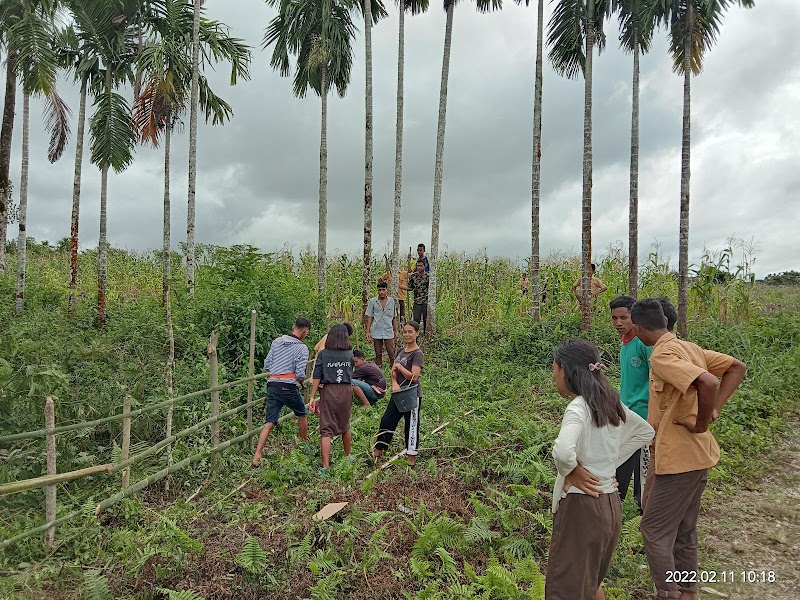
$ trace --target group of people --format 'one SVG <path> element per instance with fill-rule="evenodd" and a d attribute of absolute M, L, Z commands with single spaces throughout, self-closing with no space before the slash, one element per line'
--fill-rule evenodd
<path fill-rule="evenodd" d="M 592 600 L 605 598 L 601 584 L 607 573 L 622 526 L 621 504 L 633 479 L 635 500 L 642 515 L 641 530 L 657 597 L 693 600 L 697 597 L 698 548 L 697 521 L 709 470 L 719 461 L 720 451 L 709 427 L 740 384 L 747 367 L 737 359 L 677 338 L 671 331 L 676 319 L 675 309 L 666 298 L 637 300 L 623 295 L 610 302 L 611 319 L 621 337 L 620 366 L 621 381 L 619 393 L 608 383 L 598 348 L 584 340 L 570 340 L 560 345 L 554 353 L 553 374 L 559 395 L 570 398 L 552 453 L 558 473 L 553 498 L 554 524 L 548 563 L 545 596 L 548 600 Z"/>
<path fill-rule="evenodd" d="M 596 271 L 596 265 L 591 262 L 590 269 L 590 298 L 593 301 L 601 294 L 608 290 L 608 287 L 595 275 Z M 527 271 L 523 271 L 520 277 L 519 284 L 520 292 L 523 297 L 527 296 L 529 292 L 530 284 Z M 580 276 L 572 285 L 572 294 L 580 304 L 582 297 L 582 279 Z M 540 290 L 541 296 L 541 302 L 546 304 L 548 292 L 546 281 Z"/>
<path fill-rule="evenodd" d="M 308 409 L 318 415 L 320 432 L 321 476 L 329 475 L 332 439 L 341 436 L 344 456 L 351 461 L 352 436 L 350 426 L 354 397 L 360 400 L 363 408 L 385 396 L 387 382 L 380 363 L 367 361 L 363 351 L 352 347 L 350 339 L 354 330 L 350 323 L 336 324 L 324 335 L 315 348 L 316 353 L 311 374 L 311 400 L 307 408 L 302 397 L 301 388 L 306 378 L 310 352 L 304 342 L 311 329 L 311 321 L 302 317 L 295 321 L 291 333 L 274 340 L 264 362 L 264 369 L 269 372 L 265 408 L 265 425 L 260 434 L 252 462 L 252 468 L 259 468 L 267 438 L 278 421 L 283 406 L 292 410 L 297 418 L 299 436 L 304 441 L 308 441 Z M 414 321 L 407 321 L 402 328 L 403 348 L 395 354 L 394 344 L 385 344 L 391 365 L 391 393 L 407 390 L 417 398 L 401 410 L 391 397 L 380 422 L 373 446 L 372 460 L 376 463 L 384 451 L 388 449 L 401 419 L 405 421 L 405 442 L 407 461 L 412 468 L 415 464 L 419 442 L 419 413 L 422 400 L 422 388 L 419 380 L 424 364 L 424 355 L 418 344 L 420 325 Z M 372 316 L 371 338 L 376 334 L 375 324 L 383 319 Z M 386 305 L 381 306 L 379 293 L 377 310 L 386 310 Z M 386 340 L 380 337 L 383 346 Z"/>
<path fill-rule="evenodd" d="M 590 342 L 577 339 L 565 341 L 555 350 L 552 370 L 558 393 L 570 399 L 552 453 L 558 473 L 551 506 L 554 518 L 545 589 L 546 600 L 603 600 L 603 584 L 622 526 L 621 503 L 633 482 L 633 498 L 642 517 L 641 532 L 658 598 L 696 599 L 696 581 L 675 574 L 697 572 L 697 521 L 708 470 L 719 461 L 720 450 L 709 428 L 741 382 L 747 367 L 734 357 L 705 349 L 675 336 L 676 311 L 667 298 L 638 300 L 622 295 L 610 302 L 610 318 L 621 338 L 619 391 L 609 384 L 599 350 Z M 413 468 L 418 452 L 424 354 L 418 343 L 421 326 L 415 318 L 402 325 L 402 349 L 396 352 L 395 333 L 399 314 L 394 299 L 388 296 L 386 275 L 378 283 L 378 295 L 370 300 L 366 311 L 367 339 L 375 346 L 376 362 L 367 361 L 364 352 L 351 346 L 352 326 L 348 323 L 334 325 L 315 347 L 309 409 L 319 416 L 323 477 L 330 468 L 332 438 L 341 437 L 345 457 L 352 461 L 350 423 L 354 396 L 365 407 L 385 396 L 387 384 L 381 357 L 385 348 L 389 362 L 391 393 L 371 448 L 374 464 L 389 447 L 400 421 L 404 419 L 406 459 Z M 310 353 L 304 341 L 312 326 L 306 318 L 297 318 L 291 333 L 273 341 L 263 367 L 269 373 L 264 426 L 251 465 L 260 466 L 264 444 L 285 405 L 298 417 L 299 436 L 308 439 L 307 409 L 299 389 L 306 377 Z M 403 289 L 414 291 L 415 308 L 421 281 L 427 283 L 426 264 L 421 257 Z M 409 404 L 396 402 L 394 395 L 406 389 L 416 399 Z"/>

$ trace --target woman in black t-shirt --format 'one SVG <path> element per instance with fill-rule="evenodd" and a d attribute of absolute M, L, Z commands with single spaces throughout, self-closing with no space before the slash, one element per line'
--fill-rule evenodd
<path fill-rule="evenodd" d="M 405 439 L 408 464 L 413 467 L 418 452 L 419 436 L 419 415 L 422 397 L 422 390 L 419 378 L 423 367 L 424 359 L 423 353 L 417 344 L 420 326 L 416 321 L 409 321 L 404 325 L 402 334 L 405 344 L 405 348 L 397 354 L 391 371 L 392 391 L 398 391 L 402 388 L 414 383 L 418 384 L 416 405 L 412 410 L 405 412 L 400 412 L 393 399 L 389 402 L 381 420 L 373 455 L 375 463 L 389 446 L 401 417 L 405 424 Z"/>
<path fill-rule="evenodd" d="M 352 374 L 354 366 L 354 359 L 347 330 L 345 325 L 338 324 L 332 327 L 327 336 L 324 349 L 318 353 L 314 367 L 310 409 L 319 415 L 321 440 L 322 469 L 320 475 L 325 476 L 330 465 L 331 439 L 341 434 L 344 454 L 349 457 L 351 449 L 351 440 L 350 421 L 352 406 Z M 315 399 L 316 394 L 320 387 L 322 383 L 319 400 Z"/>

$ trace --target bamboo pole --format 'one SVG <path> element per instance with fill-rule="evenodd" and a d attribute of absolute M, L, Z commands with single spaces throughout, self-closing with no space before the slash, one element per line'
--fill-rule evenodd
<path fill-rule="evenodd" d="M 209 359 L 210 380 L 211 388 L 218 386 L 218 357 L 217 353 L 218 335 L 214 329 L 211 334 L 207 351 Z M 211 418 L 218 417 L 219 413 L 219 405 L 220 401 L 219 392 L 212 392 L 211 397 Z M 219 424 L 218 419 L 212 422 L 212 436 L 211 438 L 212 448 L 216 448 L 219 444 L 220 440 L 219 431 Z M 212 471 L 216 471 L 219 466 L 219 458 L 217 453 L 212 455 Z"/>
<path fill-rule="evenodd" d="M 167 288 L 166 309 L 166 313 L 168 333 L 169 347 L 167 363 L 167 398 L 170 403 L 167 410 L 165 429 L 165 438 L 168 439 L 172 436 L 172 425 L 174 409 L 174 391 L 173 386 L 175 359 L 175 351 L 174 334 L 171 310 L 171 292 Z M 173 459 L 172 444 L 168 442 L 167 459 L 168 466 L 173 465 Z M 169 491 L 170 481 L 168 477 L 165 481 L 165 492 Z"/>
<path fill-rule="evenodd" d="M 130 433 L 131 421 L 130 417 L 131 397 L 127 394 L 123 400 L 123 414 L 128 416 L 123 420 L 121 457 L 121 462 L 128 460 L 130 452 Z M 122 490 L 128 487 L 130 479 L 130 468 L 128 467 L 122 471 Z"/>
<path fill-rule="evenodd" d="M 0 542 L 0 551 L 11 545 L 17 542 L 45 531 L 72 519 L 82 514 L 82 508 L 69 514 L 22 533 L 12 538 L 7 539 Z"/>
<path fill-rule="evenodd" d="M 55 488 L 58 484 L 93 475 L 103 472 L 112 473 L 113 463 L 103 464 L 63 473 L 50 474 L 34 478 L 2 484 L 0 484 L 0 496 L 11 494 L 41 487 L 51 487 Z M 54 513 L 47 518 L 48 522 L 54 518 Z M 46 489 L 46 494 L 50 490 Z"/>
<path fill-rule="evenodd" d="M 248 368 L 248 377 L 247 400 L 248 404 L 247 413 L 247 432 L 250 433 L 253 428 L 252 407 L 249 403 L 253 400 L 254 384 L 253 379 L 255 368 L 255 349 L 256 327 L 256 322 L 257 314 L 256 310 L 251 310 L 250 338 L 249 359 Z"/>
<path fill-rule="evenodd" d="M 51 484 L 45 490 L 45 521 L 48 523 L 55 520 L 56 516 L 56 502 L 57 488 L 55 484 Z M 50 477 L 55 476 L 56 472 L 56 435 L 52 433 L 46 436 L 47 474 Z M 51 431 L 55 429 L 54 403 L 52 397 L 48 396 L 46 400 L 45 408 L 44 412 L 45 416 L 45 427 Z M 52 548 L 54 542 L 55 530 L 55 526 L 45 529 L 44 544 L 47 548 Z"/>
<path fill-rule="evenodd" d="M 134 484 L 122 491 L 99 503 L 96 508 L 95 514 L 98 515 L 104 510 L 116 503 L 143 489 L 165 477 L 193 463 L 197 462 L 210 455 L 212 456 L 217 455 L 231 446 L 246 441 L 259 434 L 266 425 L 262 425 L 251 432 L 242 435 L 222 443 L 215 447 L 203 450 Z M 295 417 L 294 413 L 290 413 L 280 418 L 278 422 L 282 422 L 287 419 Z"/>
<path fill-rule="evenodd" d="M 248 382 L 248 377 L 237 380 L 210 388 L 194 392 L 143 408 L 131 411 L 130 418 L 167 407 L 171 404 L 181 402 L 199 397 L 211 392 L 222 391 Z M 122 413 L 112 416 L 90 421 L 67 425 L 55 428 L 52 433 L 56 434 L 88 428 L 113 422 L 120 421 L 125 417 Z M 48 430 L 42 429 L 33 431 L 9 435 L 0 437 L 0 444 L 39 437 L 46 437 Z M 253 376 L 253 381 L 258 381 L 269 377 L 269 373 L 262 373 Z"/>
<path fill-rule="evenodd" d="M 216 417 L 209 418 L 179 432 L 161 441 L 138 454 L 131 457 L 126 461 L 112 467 L 112 474 L 117 472 L 139 462 L 144 459 L 155 454 L 166 446 L 170 445 L 177 440 L 197 432 L 214 422 L 235 414 L 247 406 L 244 404 L 222 413 Z M 254 404 L 259 401 L 256 400 L 252 402 Z"/>

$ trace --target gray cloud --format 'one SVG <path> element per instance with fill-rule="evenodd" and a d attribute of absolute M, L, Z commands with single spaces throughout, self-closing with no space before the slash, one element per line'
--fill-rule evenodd
<path fill-rule="evenodd" d="M 692 81 L 693 110 L 691 257 L 696 261 L 705 245 L 720 248 L 730 234 L 759 241 L 758 273 L 796 268 L 800 247 L 794 229 L 800 218 L 795 198 L 800 179 L 796 165 L 800 147 L 800 121 L 793 107 L 800 89 L 800 46 L 792 42 L 791 25 L 800 20 L 800 7 L 792 0 L 777 0 L 749 11 L 734 9 L 725 18 L 718 43 L 708 55 L 704 72 Z M 479 15 L 467 4 L 456 9 L 448 102 L 441 241 L 447 248 L 524 258 L 530 249 L 530 179 L 536 10 L 509 4 L 498 14 Z M 269 251 L 288 243 L 297 248 L 316 246 L 320 107 L 318 97 L 293 98 L 290 80 L 278 76 L 269 66 L 270 52 L 259 50 L 263 31 L 273 13 L 263 2 L 209 3 L 209 15 L 223 21 L 254 47 L 253 81 L 230 88 L 222 64 L 210 76 L 217 92 L 234 106 L 235 120 L 223 127 L 200 126 L 197 241 L 222 244 L 251 243 Z M 672 72 L 663 31 L 642 63 L 640 190 L 640 248 L 643 258 L 654 238 L 668 255 L 677 256 L 682 94 L 683 78 Z M 406 18 L 406 62 L 402 247 L 429 240 L 435 142 L 445 14 L 437 4 L 428 14 Z M 598 253 L 617 240 L 626 240 L 630 125 L 631 58 L 619 51 L 612 22 L 606 51 L 594 60 L 594 140 L 593 245 Z M 546 65 L 544 84 L 542 193 L 542 252 L 580 249 L 583 80 L 562 80 Z M 346 98 L 329 98 L 329 250 L 354 251 L 361 246 L 363 206 L 363 41 L 358 39 L 351 83 Z M 373 29 L 375 109 L 374 249 L 382 254 L 391 235 L 394 177 L 397 22 L 394 5 L 389 18 Z M 133 167 L 110 178 L 109 233 L 111 243 L 138 250 L 160 245 L 164 152 L 140 147 Z M 73 161 L 72 148 L 56 166 L 45 163 L 46 141 L 39 122 L 33 119 L 29 231 L 35 238 L 55 240 L 68 235 Z M 185 239 L 187 131 L 174 136 L 171 191 L 174 245 Z M 100 174 L 88 162 L 85 158 L 81 232 L 83 246 L 97 243 Z M 21 126 L 16 125 L 12 178 L 18 178 Z M 65 81 L 61 87 L 72 107 L 77 107 L 77 91 Z"/>

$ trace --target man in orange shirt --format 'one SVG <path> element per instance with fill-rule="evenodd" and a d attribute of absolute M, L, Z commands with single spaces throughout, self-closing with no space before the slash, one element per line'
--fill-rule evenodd
<path fill-rule="evenodd" d="M 654 446 L 654 477 L 644 509 L 641 530 L 653 580 L 657 590 L 657 597 L 693 600 L 697 597 L 697 522 L 702 494 L 706 486 L 708 469 L 717 464 L 720 454 L 719 447 L 708 427 L 741 383 L 746 371 L 745 364 L 731 356 L 703 349 L 692 343 L 679 339 L 667 329 L 667 321 L 661 303 L 653 298 L 637 301 L 630 311 L 637 337 L 646 345 L 653 347 L 650 363 L 650 390 L 648 410 L 648 421 L 656 431 Z"/>

